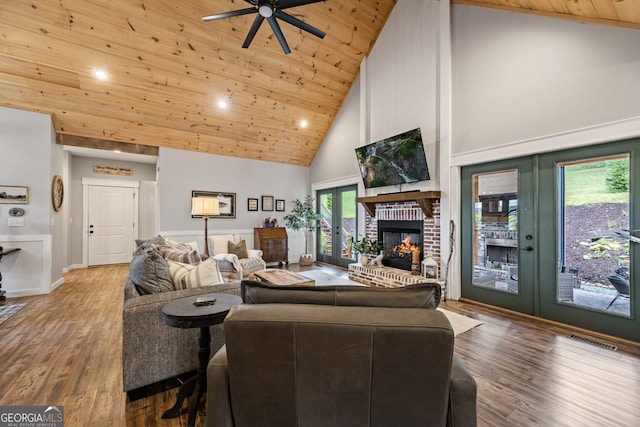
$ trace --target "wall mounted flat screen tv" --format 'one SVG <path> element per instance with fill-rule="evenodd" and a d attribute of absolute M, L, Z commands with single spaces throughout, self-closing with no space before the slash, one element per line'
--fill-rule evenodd
<path fill-rule="evenodd" d="M 381 140 L 355 149 L 360 171 L 362 176 L 365 188 L 370 188 L 402 184 L 429 180 L 430 177 L 421 135 L 420 128 L 418 128 L 399 135 Z"/>

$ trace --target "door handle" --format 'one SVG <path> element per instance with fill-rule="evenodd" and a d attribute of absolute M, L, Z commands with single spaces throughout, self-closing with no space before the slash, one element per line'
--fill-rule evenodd
<path fill-rule="evenodd" d="M 529 252 L 533 251 L 533 247 L 531 246 L 527 246 L 525 247 L 521 250 Z"/>

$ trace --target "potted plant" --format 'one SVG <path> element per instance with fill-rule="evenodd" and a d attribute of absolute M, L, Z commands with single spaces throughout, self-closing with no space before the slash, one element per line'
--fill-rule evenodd
<path fill-rule="evenodd" d="M 371 239 L 366 233 L 361 239 L 359 239 L 353 236 L 350 236 L 351 244 L 354 250 L 361 255 L 360 263 L 364 266 L 368 264 L 369 258 L 375 258 L 379 254 L 382 249 L 382 243 L 376 240 Z"/>
<path fill-rule="evenodd" d="M 309 195 L 307 195 L 304 200 L 293 200 L 293 207 L 290 214 L 284 216 L 285 223 L 286 227 L 296 231 L 303 230 L 305 237 L 305 253 L 300 256 L 300 265 L 311 265 L 313 261 L 313 256 L 309 253 L 308 244 L 310 231 L 318 227 L 317 221 L 321 219 L 321 215 L 315 212 L 314 198 Z"/>

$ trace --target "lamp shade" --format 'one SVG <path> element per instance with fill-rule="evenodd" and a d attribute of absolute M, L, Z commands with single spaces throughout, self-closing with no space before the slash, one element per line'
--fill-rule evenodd
<path fill-rule="evenodd" d="M 220 211 L 219 206 L 219 200 L 214 197 L 192 197 L 192 208 L 191 215 L 210 216 L 215 215 L 219 215 Z"/>

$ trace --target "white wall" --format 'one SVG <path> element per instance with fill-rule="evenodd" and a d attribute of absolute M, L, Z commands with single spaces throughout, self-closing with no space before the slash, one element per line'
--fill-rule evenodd
<path fill-rule="evenodd" d="M 61 209 L 56 213 L 49 195 L 49 220 L 50 232 L 52 236 L 52 258 L 51 278 L 52 282 L 51 287 L 53 288 L 63 283 L 63 272 L 68 265 L 68 254 L 64 245 L 66 244 L 65 234 L 67 230 L 69 203 L 65 205 L 64 192 L 68 196 L 69 190 L 68 186 L 69 182 L 68 175 L 68 158 L 65 154 L 62 146 L 56 144 L 56 138 L 55 131 L 50 120 L 49 123 L 50 167 L 50 182 L 55 174 L 63 177 L 63 204 Z"/>
<path fill-rule="evenodd" d="M 354 82 L 351 89 L 342 105 L 313 161 L 310 170 L 310 179 L 312 183 L 330 181 L 344 177 L 355 177 L 360 180 L 357 162 L 354 149 L 362 145 L 359 128 L 360 118 L 360 81 L 358 77 Z"/>
<path fill-rule="evenodd" d="M 164 235 L 182 240 L 195 240 L 199 242 L 200 248 L 204 248 L 204 220 L 191 218 L 191 194 L 192 190 L 236 193 L 236 218 L 208 219 L 209 235 L 235 233 L 243 236 L 249 247 L 253 247 L 253 228 L 261 226 L 265 217 L 277 217 L 280 225 L 284 226 L 283 217 L 290 212 L 293 199 L 301 199 L 310 192 L 309 168 L 255 160 L 244 159 L 172 149 L 160 148 L 158 165 L 159 169 L 158 180 L 159 222 L 160 232 Z M 285 212 L 267 211 L 248 212 L 247 198 L 261 198 L 264 194 L 285 200 Z M 304 251 L 304 238 L 302 234 L 288 230 L 289 238 L 289 260 L 294 263 Z"/>
<path fill-rule="evenodd" d="M 24 295 L 48 293 L 53 287 L 62 282 L 62 267 L 66 261 L 65 250 L 60 250 L 62 246 L 63 222 L 56 222 L 57 215 L 53 214 L 51 198 L 51 185 L 54 174 L 62 175 L 66 167 L 64 157 L 54 144 L 55 136 L 52 130 L 51 120 L 48 115 L 0 107 L 0 185 L 29 186 L 29 203 L 25 205 L 0 204 L 0 246 L 21 248 L 20 252 L 5 257 L 0 264 L 3 277 L 2 284 L 9 298 Z M 23 227 L 8 227 L 8 210 L 12 207 L 22 207 L 25 211 Z M 53 247 L 59 252 L 52 256 Z M 54 225 L 50 225 L 53 218 Z"/>
<path fill-rule="evenodd" d="M 640 122 L 640 31 L 600 25 L 594 25 L 462 5 L 457 5 L 452 8 L 453 36 L 453 153 L 456 164 L 477 163 L 498 158 L 627 138 L 639 134 Z"/>
<path fill-rule="evenodd" d="M 364 105 L 362 121 L 363 120 L 364 143 L 373 142 L 420 127 L 431 177 L 431 181 L 398 186 L 367 190 L 370 195 L 387 192 L 438 188 L 439 172 L 438 150 L 439 130 L 438 116 L 439 88 L 438 74 L 439 60 L 439 1 L 423 0 L 404 0 L 397 3 L 370 54 L 361 68 L 364 90 L 360 100 Z"/>

